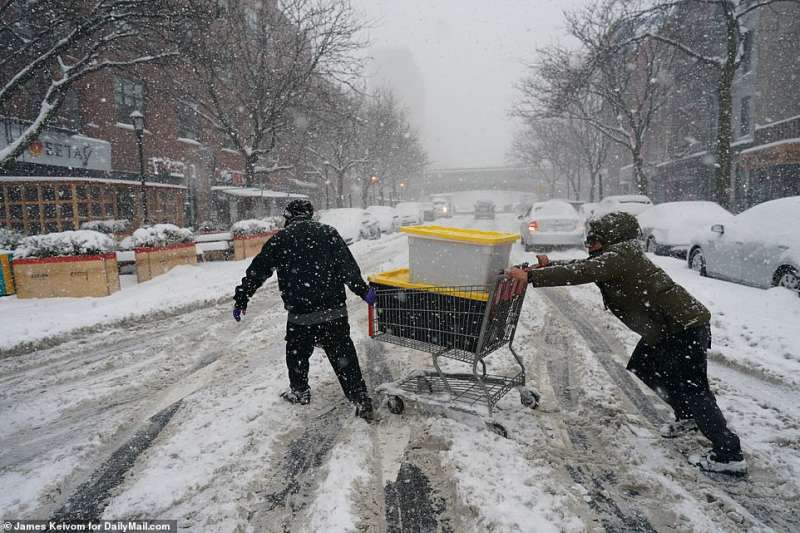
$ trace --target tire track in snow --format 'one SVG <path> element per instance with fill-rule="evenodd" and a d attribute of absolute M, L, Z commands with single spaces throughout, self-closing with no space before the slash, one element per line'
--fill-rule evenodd
<path fill-rule="evenodd" d="M 390 419 L 384 424 L 375 424 L 372 434 L 374 454 L 372 469 L 377 478 L 374 484 L 382 493 L 382 512 L 380 517 L 364 517 L 364 526 L 391 533 L 434 532 L 456 532 L 454 510 L 459 508 L 454 481 L 442 465 L 439 454 L 448 448 L 447 444 L 426 434 L 423 428 L 418 428 L 398 458 L 399 464 L 394 463 L 397 473 L 394 479 L 383 479 L 383 469 L 392 458 L 383 459 L 382 448 L 386 446 L 386 441 L 395 437 Z M 364 352 L 369 356 L 369 380 L 373 387 L 378 384 L 392 381 L 392 374 L 387 364 L 384 349 L 386 345 L 377 341 L 366 340 Z M 418 422 L 407 416 L 403 422 L 418 426 Z M 397 415 L 387 414 L 391 418 Z"/>
<path fill-rule="evenodd" d="M 778 483 L 780 476 L 759 464 L 751 464 L 751 474 L 743 479 L 735 479 L 723 474 L 703 474 L 714 482 L 715 487 L 731 500 L 762 527 L 773 528 L 778 531 L 800 531 L 800 518 L 787 498 L 787 494 L 780 493 L 775 487 L 782 487 L 785 483 Z M 539 289 L 544 295 L 581 336 L 614 383 L 637 409 L 642 416 L 656 428 L 666 419 L 655 406 L 651 397 L 646 394 L 613 353 L 621 351 L 621 346 L 616 346 L 591 324 L 576 302 L 562 289 Z M 708 487 L 691 487 L 692 492 L 702 492 L 702 497 L 710 502 L 718 498 L 709 495 Z M 664 446 L 673 457 L 685 463 L 685 458 L 677 447 Z M 746 527 L 746 524 L 729 524 L 734 528 Z M 757 457 L 752 457 L 750 463 L 760 463 Z M 796 499 L 796 492 L 788 497 Z"/>
<path fill-rule="evenodd" d="M 580 385 L 573 363 L 573 358 L 568 355 L 569 346 L 563 338 L 552 318 L 548 316 L 545 320 L 544 339 L 546 366 L 554 396 L 560 407 L 563 426 L 567 436 L 566 443 L 581 460 L 565 465 L 565 469 L 573 481 L 584 487 L 589 497 L 588 506 L 596 515 L 607 532 L 655 532 L 656 530 L 647 517 L 621 489 L 617 474 L 611 469 L 608 456 L 611 446 L 596 435 L 583 430 L 582 424 L 573 418 L 578 402 L 575 392 Z M 619 460 L 617 469 L 623 468 L 623 476 L 628 474 L 626 466 Z"/>
<path fill-rule="evenodd" d="M 171 419 L 181 405 L 181 401 L 177 401 L 150 418 L 146 426 L 136 431 L 130 439 L 114 451 L 110 458 L 93 473 L 89 480 L 82 484 L 60 509 L 55 512 L 51 519 L 57 521 L 79 520 L 84 521 L 100 519 L 110 497 L 111 491 L 123 482 L 125 476 L 140 455 L 149 448 L 155 439 Z"/>

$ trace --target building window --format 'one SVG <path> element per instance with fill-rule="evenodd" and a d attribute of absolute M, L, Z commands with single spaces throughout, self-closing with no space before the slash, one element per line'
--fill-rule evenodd
<path fill-rule="evenodd" d="M 177 137 L 197 140 L 199 135 L 198 112 L 197 114 L 196 103 L 179 100 L 177 104 Z"/>
<path fill-rule="evenodd" d="M 751 30 L 744 34 L 742 44 L 743 50 L 742 55 L 741 66 L 742 72 L 746 74 L 752 70 L 752 58 L 754 38 L 754 32 Z"/>
<path fill-rule="evenodd" d="M 133 81 L 116 76 L 114 88 L 114 98 L 116 106 L 116 118 L 118 122 L 125 123 L 130 123 L 130 114 L 134 111 L 144 112 L 144 84 L 139 81 Z"/>
<path fill-rule="evenodd" d="M 742 98 L 741 102 L 740 121 L 740 134 L 745 135 L 749 134 L 751 125 L 751 96 L 747 96 Z"/>

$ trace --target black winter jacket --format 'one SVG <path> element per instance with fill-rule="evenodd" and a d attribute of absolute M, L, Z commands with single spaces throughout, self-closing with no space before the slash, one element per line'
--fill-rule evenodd
<path fill-rule="evenodd" d="M 286 309 L 292 315 L 303 315 L 345 308 L 346 297 L 344 286 L 348 286 L 352 292 L 363 298 L 368 291 L 368 286 L 362 278 L 360 269 L 346 243 L 333 227 L 310 220 L 301 220 L 292 223 L 269 239 L 248 268 L 242 282 L 236 289 L 234 299 L 238 308 L 246 308 L 248 301 L 262 284 L 277 270 L 279 290 Z"/>

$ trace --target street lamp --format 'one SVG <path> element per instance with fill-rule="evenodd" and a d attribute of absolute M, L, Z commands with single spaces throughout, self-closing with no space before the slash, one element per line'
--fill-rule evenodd
<path fill-rule="evenodd" d="M 330 209 L 329 194 L 329 188 L 331 184 L 331 180 L 326 179 L 325 181 L 326 193 L 326 209 Z"/>
<path fill-rule="evenodd" d="M 379 181 L 378 177 L 373 175 L 370 179 L 371 180 L 372 194 L 372 200 L 373 204 L 376 203 L 376 197 L 375 184 L 376 186 Z"/>
<path fill-rule="evenodd" d="M 143 216 L 143 226 L 148 224 L 148 210 L 146 196 L 145 172 L 143 148 L 144 122 L 144 116 L 139 110 L 134 110 L 130 115 L 131 122 L 133 125 L 137 140 L 140 170 L 141 192 L 141 200 Z"/>

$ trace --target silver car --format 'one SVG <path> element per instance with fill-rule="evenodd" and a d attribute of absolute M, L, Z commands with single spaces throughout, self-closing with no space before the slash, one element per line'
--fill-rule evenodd
<path fill-rule="evenodd" d="M 781 286 L 800 292 L 800 203 L 800 195 L 766 202 L 755 206 L 725 221 L 719 221 L 693 238 L 688 253 L 688 265 L 702 275 L 713 277 L 762 288 Z"/>
<path fill-rule="evenodd" d="M 533 204 L 526 213 L 517 217 L 521 220 L 520 229 L 521 242 L 526 251 L 543 250 L 558 247 L 582 247 L 585 239 L 584 221 L 571 204 L 562 200 L 551 200 Z"/>

